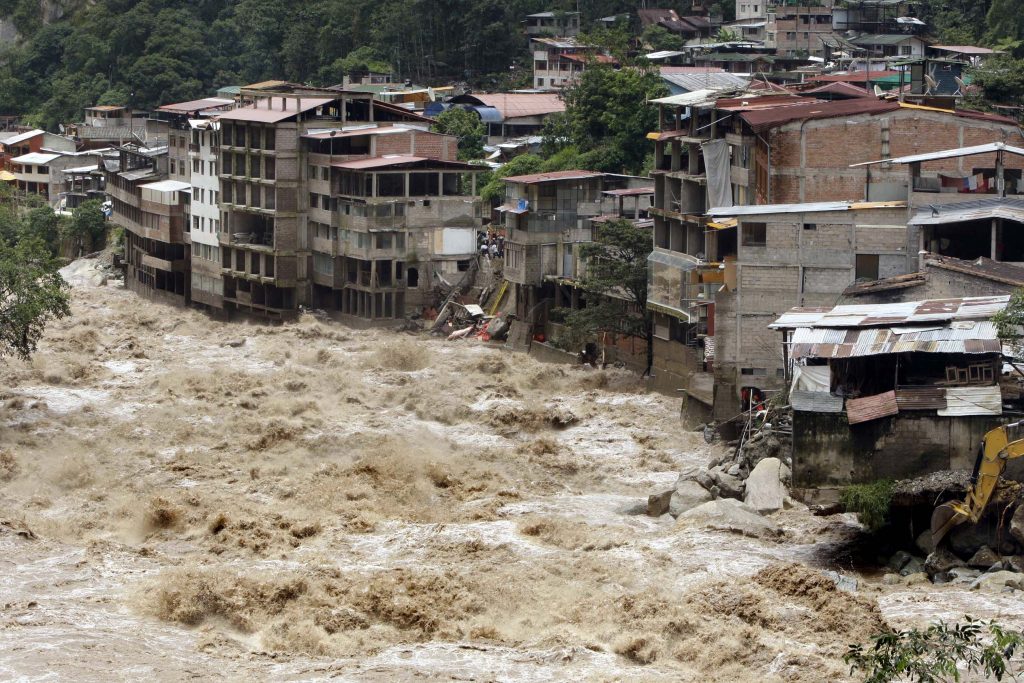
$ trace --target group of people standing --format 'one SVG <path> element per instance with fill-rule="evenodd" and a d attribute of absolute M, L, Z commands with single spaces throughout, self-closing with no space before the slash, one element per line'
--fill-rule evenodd
<path fill-rule="evenodd" d="M 490 231 L 486 233 L 479 233 L 479 248 L 481 256 L 489 260 L 503 257 L 504 251 L 504 237 Z"/>

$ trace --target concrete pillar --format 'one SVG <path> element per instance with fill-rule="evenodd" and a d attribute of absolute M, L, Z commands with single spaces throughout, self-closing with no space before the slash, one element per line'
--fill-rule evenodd
<path fill-rule="evenodd" d="M 991 221 L 991 238 L 990 257 L 993 261 L 997 259 L 997 233 L 998 219 L 994 218 Z"/>

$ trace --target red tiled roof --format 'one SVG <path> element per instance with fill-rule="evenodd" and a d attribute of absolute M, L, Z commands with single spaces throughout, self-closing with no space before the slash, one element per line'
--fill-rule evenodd
<path fill-rule="evenodd" d="M 605 174 L 600 172 L 585 170 L 566 170 L 553 172 L 507 177 L 502 180 L 509 182 L 524 184 L 532 184 L 552 181 L 572 179 L 582 179 L 601 176 Z"/>

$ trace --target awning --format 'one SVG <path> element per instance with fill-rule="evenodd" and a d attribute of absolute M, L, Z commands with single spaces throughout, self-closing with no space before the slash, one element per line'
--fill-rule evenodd
<path fill-rule="evenodd" d="M 498 207 L 495 210 L 499 212 L 508 212 L 516 214 L 524 214 L 529 210 L 528 207 L 519 206 L 519 205 L 506 204 Z"/>
<path fill-rule="evenodd" d="M 13 182 L 17 179 L 14 174 L 10 172 L 5 170 L 6 171 L 0 171 L 0 181 L 7 182 Z"/>

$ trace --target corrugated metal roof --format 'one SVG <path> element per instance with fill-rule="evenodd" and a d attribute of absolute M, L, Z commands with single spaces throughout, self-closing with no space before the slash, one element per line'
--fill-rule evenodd
<path fill-rule="evenodd" d="M 999 386 L 991 386 L 963 387 L 951 387 L 946 389 L 946 407 L 938 411 L 938 415 L 945 416 L 994 415 L 1002 415 L 1002 396 Z"/>
<path fill-rule="evenodd" d="M 833 395 L 827 392 L 793 391 L 790 394 L 790 402 L 793 410 L 797 411 L 823 413 L 841 413 L 843 409 L 843 397 Z"/>
<path fill-rule="evenodd" d="M 632 196 L 638 196 L 654 194 L 655 189 L 652 185 L 651 187 L 640 187 L 609 190 L 602 191 L 602 194 L 606 195 L 619 197 Z"/>
<path fill-rule="evenodd" d="M 895 415 L 899 412 L 895 391 L 889 391 L 877 395 L 854 399 L 846 399 L 846 408 L 849 425 L 857 424 L 888 416 Z"/>
<path fill-rule="evenodd" d="M 1024 156 L 1024 149 L 1012 146 L 1002 142 L 994 142 L 985 144 L 933 152 L 852 164 L 851 167 L 855 167 L 886 163 L 905 164 L 945 159 L 997 152 L 1001 151 L 1020 156 Z"/>
<path fill-rule="evenodd" d="M 673 106 L 696 106 L 714 101 L 727 92 L 731 93 L 737 89 L 733 87 L 725 88 L 711 87 L 713 88 L 704 88 L 676 95 L 659 98 L 650 100 L 651 103 L 668 105 Z"/>
<path fill-rule="evenodd" d="M 898 110 L 900 106 L 898 102 L 894 102 L 866 97 L 826 102 L 816 100 L 802 104 L 775 107 L 741 112 L 740 116 L 757 132 L 781 126 L 791 122 L 862 115 L 875 115 Z"/>
<path fill-rule="evenodd" d="M 900 410 L 937 410 L 946 409 L 946 388 L 935 386 L 922 386 L 920 387 L 903 387 L 896 390 L 896 400 Z"/>
<path fill-rule="evenodd" d="M 944 224 L 986 219 L 999 218 L 1020 222 L 1024 222 L 1024 200 L 1000 197 L 939 205 L 918 210 L 909 222 L 912 225 L 927 225 Z"/>
<path fill-rule="evenodd" d="M 793 308 L 768 326 L 774 329 L 886 326 L 926 322 L 941 322 L 961 320 L 988 321 L 997 313 L 1005 308 L 1009 300 L 1009 295 L 961 298 L 870 305 L 845 305 L 832 308 Z M 990 328 L 982 324 L 975 329 L 985 330 Z"/>
<path fill-rule="evenodd" d="M 1001 53 L 999 51 L 988 48 L 976 46 L 956 45 L 932 45 L 929 49 L 943 51 L 967 55 L 987 55 Z"/>
<path fill-rule="evenodd" d="M 506 182 L 525 184 L 532 184 L 562 180 L 579 179 L 584 179 L 603 176 L 604 174 L 600 172 L 584 170 L 567 170 L 545 173 L 541 173 L 507 177 L 502 179 Z"/>
<path fill-rule="evenodd" d="M 784 213 L 806 213 L 844 211 L 868 209 L 879 209 L 906 208 L 906 202 L 897 201 L 887 202 L 859 202 L 838 201 L 834 202 L 818 202 L 794 204 L 752 205 L 710 208 L 707 212 L 708 216 L 716 217 L 727 216 L 732 217 Z"/>
<path fill-rule="evenodd" d="M 45 131 L 40 129 L 35 129 L 11 137 L 3 141 L 3 144 L 7 145 L 16 144 L 45 133 Z"/>
<path fill-rule="evenodd" d="M 725 73 L 725 70 L 720 67 L 700 66 L 676 66 L 666 65 L 659 67 L 659 71 L 662 76 L 677 74 L 695 74 L 718 73 Z M 684 52 L 670 51 L 664 51 L 669 56 L 675 56 L 685 54 Z M 654 54 L 663 54 L 661 53 L 651 53 Z M 652 55 L 646 55 L 650 58 Z"/>
<path fill-rule="evenodd" d="M 688 93 L 706 89 L 742 89 L 750 82 L 750 78 L 724 72 L 705 72 L 707 73 L 673 74 L 661 74 L 662 80 Z"/>
<path fill-rule="evenodd" d="M 973 261 L 967 261 L 954 258 L 930 254 L 926 254 L 924 258 L 925 265 L 928 266 L 961 273 L 988 280 L 1019 287 L 1024 287 L 1024 268 L 1008 263 L 994 261 L 983 256 Z"/>
<path fill-rule="evenodd" d="M 467 171 L 483 171 L 485 167 L 457 161 L 434 159 L 414 156 L 400 155 L 390 155 L 386 156 L 333 162 L 332 167 L 351 170 L 369 170 L 409 164 L 421 164 L 429 168 L 448 169 Z"/>

